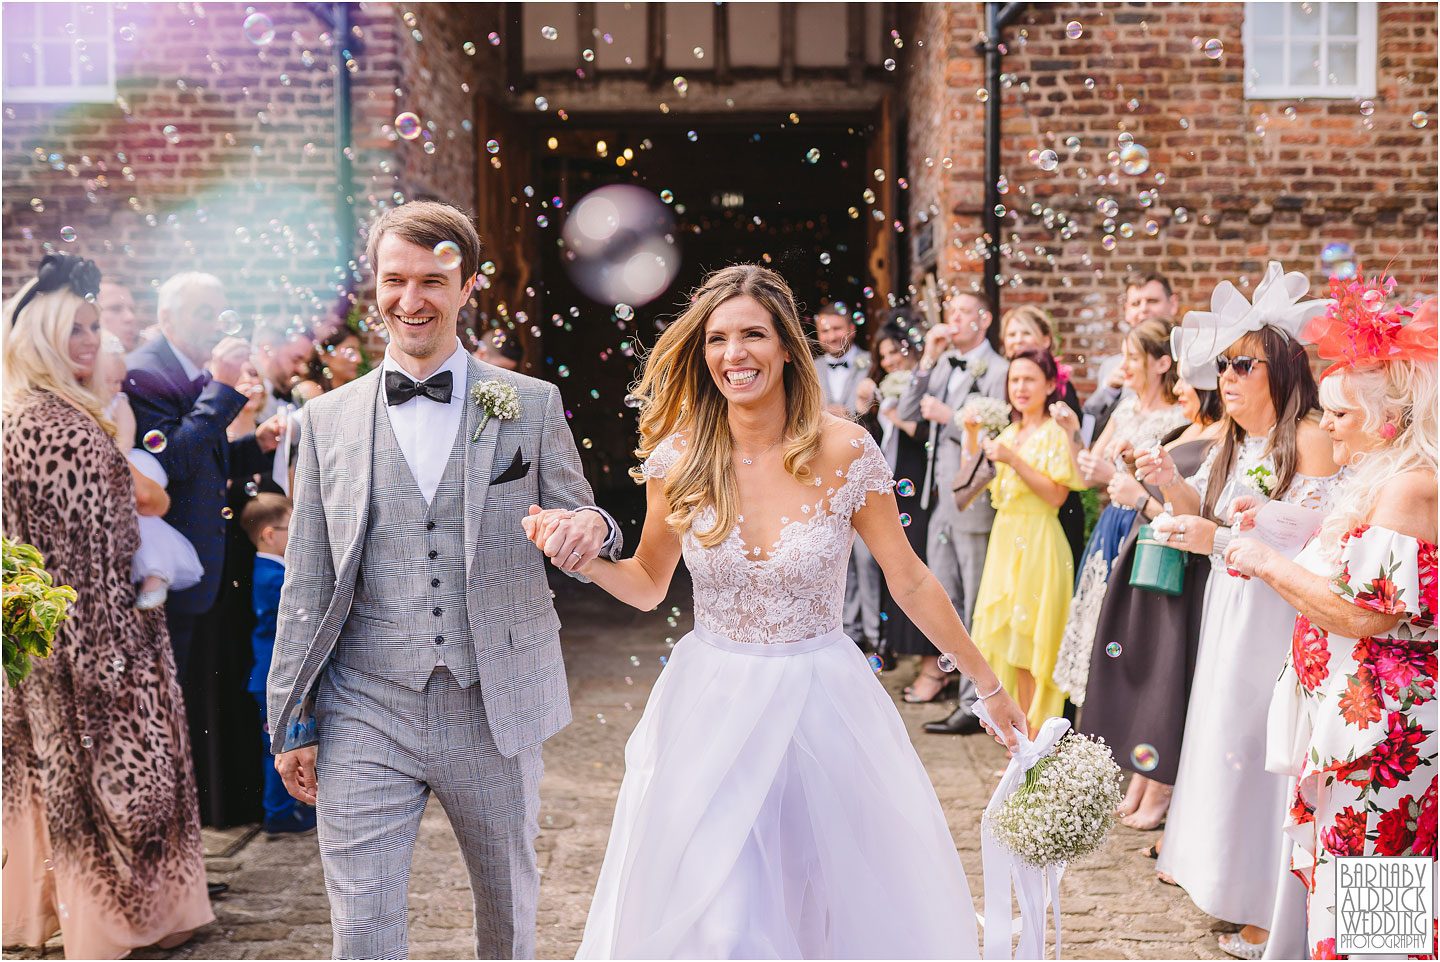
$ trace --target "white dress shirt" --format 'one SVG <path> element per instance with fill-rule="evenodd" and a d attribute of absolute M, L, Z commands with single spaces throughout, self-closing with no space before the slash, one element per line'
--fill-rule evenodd
<path fill-rule="evenodd" d="M 849 406 L 853 403 L 853 399 L 847 399 L 845 395 L 848 383 L 859 357 L 859 350 L 852 344 L 842 356 L 836 357 L 826 354 L 819 359 L 828 389 L 825 394 L 831 402 Z M 844 362 L 844 366 L 830 366 Z"/>
<path fill-rule="evenodd" d="M 951 391 L 957 380 L 964 377 L 968 374 L 978 381 L 979 374 L 974 370 L 975 363 L 983 357 L 988 357 L 987 342 L 983 341 L 967 352 L 950 351 L 937 363 L 937 367 L 950 370 L 945 382 L 945 390 L 937 396 L 943 401 L 947 402 Z M 966 361 L 966 368 L 963 372 L 959 367 L 950 365 L 949 356 L 958 357 Z"/>
<path fill-rule="evenodd" d="M 178 361 L 188 379 L 191 383 L 202 374 L 203 370 L 195 365 L 173 342 L 161 335 L 169 348 Z"/>
<path fill-rule="evenodd" d="M 466 389 L 468 370 L 468 357 L 457 337 L 451 355 L 432 375 L 448 370 L 452 376 L 452 390 L 450 402 L 442 404 L 424 396 L 417 396 L 399 405 L 384 405 L 403 456 L 427 504 L 432 501 L 449 460 L 464 414 L 463 396 Z M 387 348 L 382 365 L 382 393 L 384 379 L 390 371 L 397 371 L 414 380 L 394 359 Z"/>

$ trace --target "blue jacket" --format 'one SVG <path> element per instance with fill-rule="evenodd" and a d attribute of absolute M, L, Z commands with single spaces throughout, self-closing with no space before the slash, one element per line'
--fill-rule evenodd
<path fill-rule="evenodd" d="M 193 588 L 170 594 L 166 607 L 180 614 L 202 614 L 212 607 L 218 594 L 224 556 L 226 520 L 221 514 L 227 503 L 227 480 L 268 471 L 273 457 L 262 453 L 253 435 L 230 442 L 225 429 L 247 403 L 244 394 L 212 380 L 202 386 L 190 381 L 167 341 L 159 336 L 133 351 L 127 358 L 128 373 L 125 388 L 136 417 L 138 438 L 142 440 L 154 429 L 166 436 L 163 451 L 151 449 L 167 473 L 171 508 L 164 518 L 194 545 L 205 575 Z"/>
<path fill-rule="evenodd" d="M 256 556 L 254 564 L 252 599 L 257 622 L 252 638 L 254 665 L 248 681 L 247 690 L 263 699 L 267 689 L 267 681 L 275 642 L 278 613 L 286 566 L 269 558 Z"/>

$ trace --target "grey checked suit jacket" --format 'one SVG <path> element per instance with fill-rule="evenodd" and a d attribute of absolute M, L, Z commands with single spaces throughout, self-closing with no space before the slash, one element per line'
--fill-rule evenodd
<path fill-rule="evenodd" d="M 951 494 L 962 454 L 963 431 L 952 424 L 936 425 L 931 452 L 933 477 L 937 490 L 932 496 L 932 521 L 948 525 L 952 531 L 979 533 L 989 531 L 993 523 L 994 512 L 987 491 L 964 512 L 958 511 Z M 984 361 L 984 373 L 975 372 L 974 366 L 954 378 L 947 397 L 941 398 L 958 413 L 968 395 L 978 393 L 1002 400 L 1006 398 L 1008 362 L 985 341 L 976 362 Z M 921 421 L 921 400 L 927 395 L 940 396 L 951 371 L 947 352 L 930 372 L 916 369 L 909 386 L 899 400 L 898 413 L 902 419 Z"/>
<path fill-rule="evenodd" d="M 828 363 L 837 359 L 823 353 L 813 359 L 820 381 L 825 404 L 839 404 L 845 408 L 852 418 L 857 414 L 856 393 L 861 380 L 870 374 L 870 355 L 853 345 L 842 358 L 851 362 L 839 396 L 831 397 Z"/>
<path fill-rule="evenodd" d="M 520 521 L 529 506 L 571 509 L 594 503 L 555 385 L 469 359 L 462 424 L 467 455 L 464 490 L 467 607 L 485 713 L 499 751 L 509 758 L 549 737 L 572 720 L 556 615 L 550 596 L 543 554 L 526 540 Z M 380 369 L 310 402 L 297 466 L 287 559 L 267 701 L 273 753 L 316 743 L 314 692 L 350 611 L 367 532 L 377 397 L 382 383 Z M 471 441 L 484 413 L 469 400 L 470 387 L 486 379 L 512 384 L 520 398 L 520 415 L 512 420 L 488 419 L 475 442 Z M 518 479 L 492 488 L 490 483 L 518 459 L 534 466 Z M 618 558 L 621 546 L 618 530 L 608 556 Z"/>

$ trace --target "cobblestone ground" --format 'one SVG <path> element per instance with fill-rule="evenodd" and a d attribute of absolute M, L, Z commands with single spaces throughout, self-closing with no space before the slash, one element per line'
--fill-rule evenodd
<path fill-rule="evenodd" d="M 658 612 L 641 614 L 612 602 L 597 589 L 562 587 L 559 602 L 576 721 L 546 744 L 539 855 L 543 876 L 538 922 L 537 953 L 543 959 L 571 959 L 578 947 L 600 863 L 623 770 L 623 746 L 660 671 L 667 637 L 678 639 L 689 626 L 688 599 L 679 588 Z M 231 891 L 215 903 L 217 920 L 179 950 L 137 952 L 144 959 L 239 959 L 330 958 L 328 911 L 315 837 L 274 841 L 252 835 L 254 829 L 206 833 L 210 879 L 230 883 Z M 1230 928 L 1198 911 L 1180 890 L 1156 882 L 1152 863 L 1137 851 L 1159 836 L 1119 827 L 1099 855 L 1073 868 L 1063 881 L 1064 955 L 1070 958 L 1191 959 L 1224 958 L 1215 945 L 1215 933 Z M 474 951 L 469 887 L 455 840 L 440 806 L 432 802 L 423 821 L 411 881 L 411 952 L 415 958 L 470 958 Z M 939 794 L 977 899 L 982 891 L 977 821 L 1005 763 L 1003 752 L 988 737 L 927 737 L 919 724 L 940 714 L 938 707 L 900 704 L 900 709 Z M 909 681 L 914 668 L 905 665 L 881 677 L 894 693 Z M 60 957 L 58 938 L 42 952 L 5 952 L 8 958 Z M 877 895 L 875 911 L 884 912 L 883 896 Z"/>

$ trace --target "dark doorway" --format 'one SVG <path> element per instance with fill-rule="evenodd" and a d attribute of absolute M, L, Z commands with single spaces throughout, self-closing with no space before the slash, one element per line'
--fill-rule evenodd
<path fill-rule="evenodd" d="M 545 349 L 546 375 L 560 386 L 589 477 L 601 491 L 634 490 L 625 473 L 634 464 L 635 416 L 623 401 L 636 372 L 637 355 L 654 343 L 662 324 L 683 310 L 685 297 L 709 271 L 737 262 L 758 262 L 777 270 L 793 286 L 801 311 L 809 315 L 827 301 L 840 300 L 853 308 L 862 303 L 867 280 L 866 221 L 873 208 L 866 200 L 866 149 L 873 132 L 866 124 L 838 121 L 780 125 L 729 121 L 722 123 L 585 125 L 537 130 L 533 144 L 538 168 L 532 207 L 549 203 L 535 285 Z M 673 284 L 649 305 L 635 305 L 632 319 L 617 318 L 612 304 L 596 304 L 573 286 L 563 268 L 559 229 L 566 211 L 590 191 L 612 182 L 634 184 L 670 201 L 675 212 L 681 266 Z"/>

